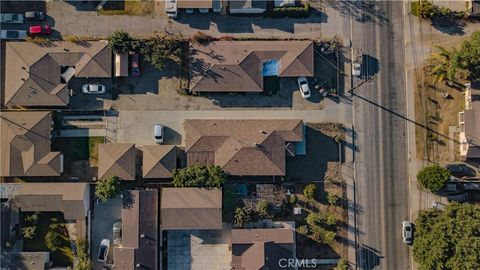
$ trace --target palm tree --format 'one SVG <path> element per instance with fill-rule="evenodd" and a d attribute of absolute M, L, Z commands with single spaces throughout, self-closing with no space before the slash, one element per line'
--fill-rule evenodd
<path fill-rule="evenodd" d="M 450 51 L 440 46 L 436 46 L 438 52 L 433 52 L 430 58 L 431 63 L 429 67 L 429 74 L 434 76 L 437 82 L 440 82 L 446 80 L 450 82 L 455 82 L 459 78 L 466 78 L 468 75 L 468 71 L 462 68 L 461 61 L 462 61 L 458 50 L 454 48 Z"/>

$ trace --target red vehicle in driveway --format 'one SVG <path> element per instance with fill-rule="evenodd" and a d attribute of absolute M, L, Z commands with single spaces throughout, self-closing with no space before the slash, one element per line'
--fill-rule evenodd
<path fill-rule="evenodd" d="M 133 54 L 131 58 L 131 75 L 136 77 L 141 76 L 140 65 L 140 55 L 138 54 Z"/>
<path fill-rule="evenodd" d="M 50 35 L 52 31 L 51 27 L 48 25 L 40 26 L 42 25 L 32 25 L 34 26 L 30 26 L 29 29 L 28 34 L 31 36 L 39 36 Z"/>

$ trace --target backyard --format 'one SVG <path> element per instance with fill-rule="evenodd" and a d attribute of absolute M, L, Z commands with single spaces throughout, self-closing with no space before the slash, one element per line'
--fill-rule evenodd
<path fill-rule="evenodd" d="M 33 212 L 22 212 L 22 219 L 23 223 L 22 227 L 24 228 L 28 226 L 36 226 L 36 231 L 31 239 L 24 237 L 23 240 L 23 251 L 27 252 L 44 251 L 50 251 L 50 260 L 53 262 L 54 266 L 71 266 L 73 263 L 73 254 L 66 226 L 66 222 L 61 212 L 44 212 L 38 213 L 38 218 L 36 221 L 32 221 L 31 216 L 36 214 Z M 49 231 L 58 236 L 58 249 L 53 251 L 48 248 L 45 239 Z"/>
<path fill-rule="evenodd" d="M 108 1 L 99 12 L 100 15 L 121 15 L 142 16 L 146 16 L 152 14 L 154 10 L 155 6 L 155 2 L 151 0 L 130 0 L 126 1 Z"/>
<path fill-rule="evenodd" d="M 417 158 L 442 164 L 448 162 L 460 160 L 459 153 L 458 133 L 456 133 L 458 122 L 458 113 L 464 109 L 465 100 L 464 93 L 464 89 L 459 87 L 456 88 L 448 86 L 445 82 L 437 82 L 423 70 L 418 72 L 423 76 L 417 80 L 418 84 L 415 90 L 415 95 L 416 135 L 416 144 Z"/>

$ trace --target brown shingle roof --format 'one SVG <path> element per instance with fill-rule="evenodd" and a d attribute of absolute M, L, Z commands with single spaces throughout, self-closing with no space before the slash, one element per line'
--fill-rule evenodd
<path fill-rule="evenodd" d="M 158 226 L 158 194 L 157 190 L 133 190 L 131 191 L 124 191 L 123 196 L 122 223 L 122 246 L 114 248 L 114 269 L 157 269 L 157 249 L 156 249 L 158 238 L 157 232 Z M 136 267 L 138 263 L 142 267 Z"/>
<path fill-rule="evenodd" d="M 110 143 L 106 144 L 98 144 L 98 160 L 99 158 L 98 173 L 99 179 L 105 179 L 112 176 L 116 176 L 123 180 L 135 180 L 135 155 L 136 149 L 134 144 L 122 143 Z"/>
<path fill-rule="evenodd" d="M 212 8 L 212 4 L 213 0 L 177 0 L 177 8 Z"/>
<path fill-rule="evenodd" d="M 314 76 L 314 55 L 313 42 L 309 41 L 215 41 L 205 45 L 195 43 L 191 45 L 190 54 L 190 90 L 198 92 L 263 92 L 263 76 L 262 71 L 264 62 L 271 60 L 279 60 L 279 77 L 287 77 L 310 76 Z"/>
<path fill-rule="evenodd" d="M 61 174 L 63 169 L 63 159 L 60 152 L 51 152 L 51 116 L 50 112 L 35 112 L 0 112 L 1 144 L 1 161 L 0 176 L 57 176 Z"/>
<path fill-rule="evenodd" d="M 186 145 L 187 161 L 189 165 L 196 163 L 204 165 L 217 165 L 223 168 L 224 171 L 232 175 L 253 175 L 257 176 L 268 175 L 285 175 L 285 143 L 303 140 L 303 125 L 301 120 L 272 120 L 186 120 L 184 124 L 186 135 Z"/>
<path fill-rule="evenodd" d="M 111 77 L 112 54 L 105 41 L 90 41 L 88 46 L 83 46 L 70 42 L 52 42 L 50 46 L 40 46 L 30 42 L 6 42 L 6 65 L 7 67 L 5 77 L 5 105 L 8 106 L 68 106 L 69 96 L 67 85 L 61 78 L 61 74 L 66 67 L 75 67 L 75 77 Z"/>
<path fill-rule="evenodd" d="M 65 219 L 83 219 L 86 217 L 89 206 L 89 185 L 85 183 L 22 183 L 20 184 L 1 184 L 4 185 L 15 185 L 19 186 L 12 195 L 14 196 L 13 200 L 22 211 L 33 212 L 37 211 L 42 212 L 63 212 Z"/>
<path fill-rule="evenodd" d="M 293 229 L 281 228 L 277 228 L 273 229 L 236 229 L 232 230 L 231 240 L 232 242 L 232 269 L 243 270 L 277 269 L 279 266 L 279 260 L 284 259 L 293 258 L 294 256 L 295 235 Z"/>
<path fill-rule="evenodd" d="M 143 153 L 143 178 L 172 178 L 172 172 L 176 167 L 176 162 L 177 158 L 176 151 L 176 147 L 173 145 L 151 145 L 142 147 Z"/>
<path fill-rule="evenodd" d="M 203 229 L 222 229 L 222 194 L 221 189 L 189 188 L 163 188 L 161 195 L 161 229 L 166 230 Z"/>

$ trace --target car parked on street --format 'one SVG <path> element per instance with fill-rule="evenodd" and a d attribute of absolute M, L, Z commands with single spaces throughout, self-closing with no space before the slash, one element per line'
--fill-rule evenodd
<path fill-rule="evenodd" d="M 457 164 L 447 164 L 446 167 L 450 172 L 453 176 L 458 177 L 472 176 L 475 174 L 466 164 L 462 164 L 461 163 Z"/>
<path fill-rule="evenodd" d="M 112 228 L 113 240 L 114 245 L 122 243 L 121 242 L 121 231 L 122 225 L 121 221 L 119 221 L 114 223 Z"/>
<path fill-rule="evenodd" d="M 45 26 L 39 25 L 34 25 L 29 27 L 28 34 L 31 36 L 46 36 L 51 34 L 52 32 L 52 30 L 50 26 L 48 25 L 43 25 Z"/>
<path fill-rule="evenodd" d="M 136 54 L 133 54 L 131 58 L 131 75 L 137 77 L 141 76 L 140 65 L 140 56 L 137 52 Z"/>
<path fill-rule="evenodd" d="M 0 23 L 11 24 L 22 24 L 24 21 L 24 16 L 23 14 L 7 13 L 2 13 L 4 14 L 0 14 Z"/>
<path fill-rule="evenodd" d="M 1 30 L 0 35 L 0 39 L 14 40 L 18 40 L 25 39 L 27 35 L 27 31 L 23 30 Z"/>
<path fill-rule="evenodd" d="M 164 126 L 160 124 L 155 124 L 154 129 L 154 139 L 155 143 L 159 144 L 163 144 L 164 140 Z"/>
<path fill-rule="evenodd" d="M 307 77 L 299 77 L 297 80 L 297 82 L 299 86 L 300 92 L 303 98 L 310 98 L 311 94 L 307 79 L 305 78 Z"/>
<path fill-rule="evenodd" d="M 413 231 L 413 227 L 411 222 L 409 221 L 403 221 L 402 224 L 402 234 L 403 242 L 407 244 L 411 244 L 412 243 Z"/>
<path fill-rule="evenodd" d="M 86 84 L 82 86 L 82 92 L 86 94 L 102 94 L 106 93 L 106 86 L 101 84 L 97 84 L 93 83 L 94 84 Z"/>
<path fill-rule="evenodd" d="M 101 240 L 100 245 L 98 257 L 98 261 L 102 262 L 106 262 L 108 255 L 110 244 L 110 240 L 106 239 L 102 239 L 104 240 Z"/>
<path fill-rule="evenodd" d="M 27 11 L 24 16 L 26 20 L 33 21 L 41 21 L 45 20 L 46 16 L 44 12 L 38 11 Z"/>

